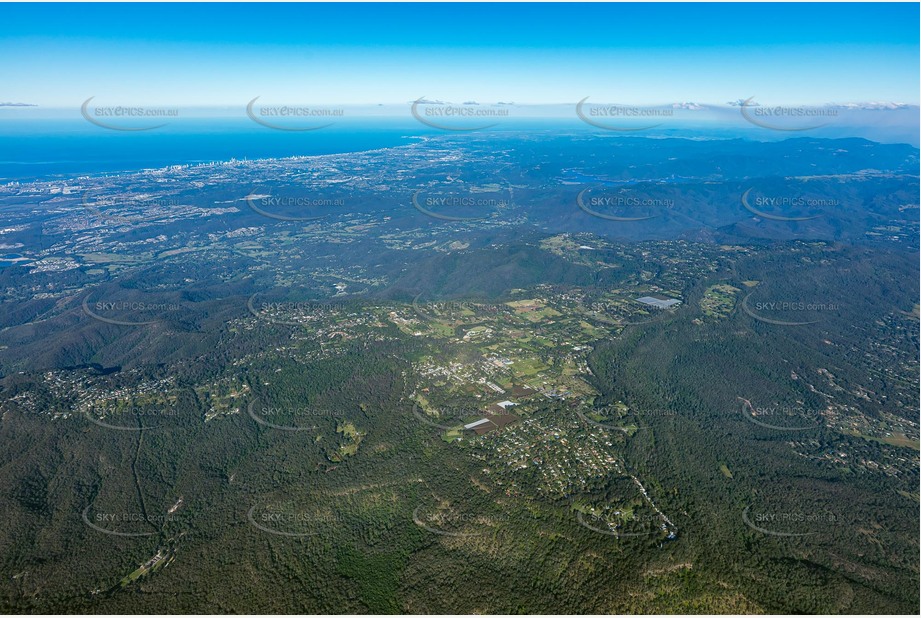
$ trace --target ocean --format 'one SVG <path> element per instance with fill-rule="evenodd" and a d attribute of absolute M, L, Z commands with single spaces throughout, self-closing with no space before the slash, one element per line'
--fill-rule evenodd
<path fill-rule="evenodd" d="M 415 141 L 427 132 L 406 122 L 394 123 L 353 123 L 340 127 L 332 126 L 318 131 L 290 132 L 267 129 L 246 120 L 228 119 L 212 120 L 202 119 L 173 128 L 168 125 L 160 129 L 141 132 L 112 131 L 94 126 L 84 121 L 67 119 L 17 120 L 0 120 L 0 183 L 125 172 L 174 165 L 194 164 L 235 159 L 260 159 L 356 152 L 405 145 Z"/>

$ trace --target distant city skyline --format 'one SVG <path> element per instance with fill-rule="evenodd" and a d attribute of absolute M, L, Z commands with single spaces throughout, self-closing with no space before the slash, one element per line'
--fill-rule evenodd
<path fill-rule="evenodd" d="M 74 108 L 92 96 L 109 104 L 236 106 L 258 96 L 276 102 L 401 105 L 420 97 L 455 102 L 512 102 L 529 105 L 573 103 L 587 96 L 598 103 L 661 104 L 691 102 L 721 105 L 749 97 L 768 104 L 919 103 L 918 4 L 650 4 L 302 5 L 119 5 L 4 5 L 4 23 L 0 30 L 0 55 L 16 60 L 0 65 L 0 102 L 33 104 L 45 108 Z"/>

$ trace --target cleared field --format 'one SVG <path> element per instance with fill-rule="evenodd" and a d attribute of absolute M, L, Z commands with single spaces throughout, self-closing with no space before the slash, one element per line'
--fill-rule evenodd
<path fill-rule="evenodd" d="M 867 435 L 856 431 L 846 431 L 845 433 L 868 440 L 890 445 L 892 446 L 910 448 L 917 451 L 921 448 L 918 441 L 911 438 L 901 433 L 894 433 L 889 436 L 882 436 L 880 437 Z"/>

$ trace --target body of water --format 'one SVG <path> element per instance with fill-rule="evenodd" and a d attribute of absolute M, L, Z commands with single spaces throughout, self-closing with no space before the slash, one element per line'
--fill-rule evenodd
<path fill-rule="evenodd" d="M 357 152 L 404 145 L 418 141 L 413 133 L 426 134 L 407 123 L 379 126 L 334 126 L 315 131 L 291 132 L 263 128 L 245 120 L 203 120 L 173 128 L 168 126 L 153 131 L 127 132 L 106 130 L 79 120 L 0 121 L 0 183 L 123 172 L 174 165 L 194 164 L 235 159 L 261 159 Z"/>

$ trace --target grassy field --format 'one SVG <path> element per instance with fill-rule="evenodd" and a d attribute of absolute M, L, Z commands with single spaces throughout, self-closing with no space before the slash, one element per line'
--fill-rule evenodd
<path fill-rule="evenodd" d="M 901 433 L 894 433 L 889 436 L 881 436 L 881 437 L 866 435 L 856 431 L 845 431 L 844 433 L 857 437 L 893 446 L 909 448 L 918 451 L 921 446 L 918 441 L 912 439 Z"/>

